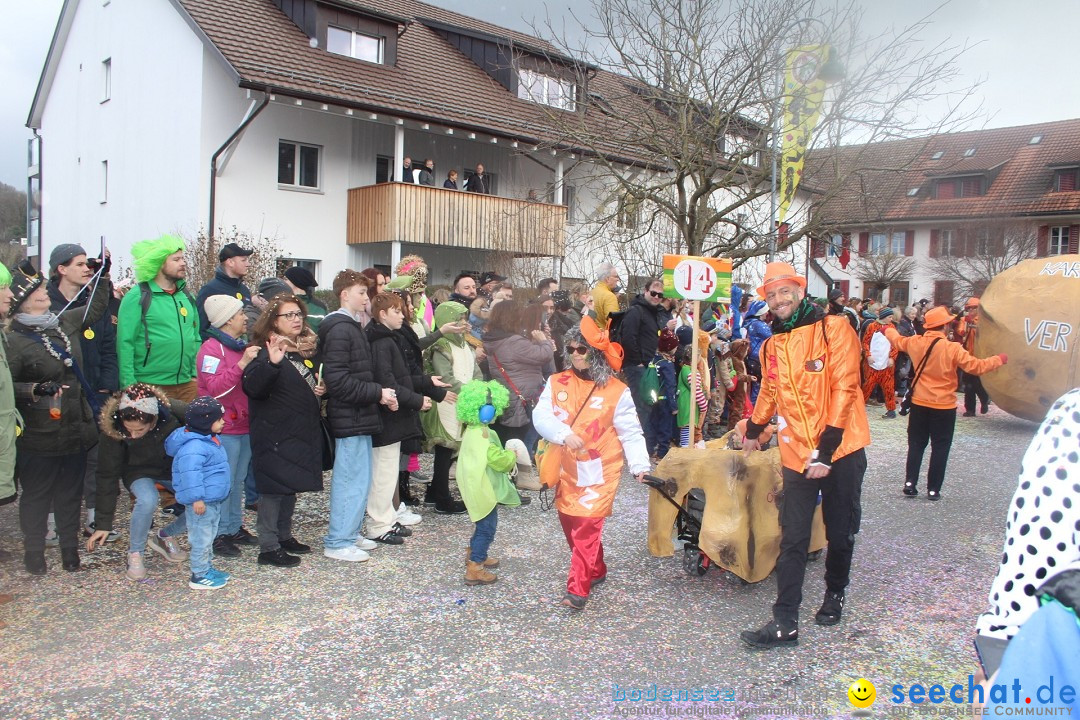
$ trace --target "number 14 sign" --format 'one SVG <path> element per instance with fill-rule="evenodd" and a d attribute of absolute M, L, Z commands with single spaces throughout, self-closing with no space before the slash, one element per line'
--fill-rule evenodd
<path fill-rule="evenodd" d="M 710 302 L 729 302 L 732 277 L 732 262 L 728 259 L 705 257 L 674 255 L 664 255 L 663 266 L 664 296 Z"/>

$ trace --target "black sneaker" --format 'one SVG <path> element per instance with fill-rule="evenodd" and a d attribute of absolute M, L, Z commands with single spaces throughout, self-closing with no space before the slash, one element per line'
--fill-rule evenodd
<path fill-rule="evenodd" d="M 228 537 L 233 544 L 238 546 L 243 545 L 258 545 L 258 539 L 255 535 L 251 534 L 248 530 L 241 526 L 241 528 L 234 534 Z"/>
<path fill-rule="evenodd" d="M 896 419 L 896 410 L 889 410 L 881 417 L 884 419 Z"/>
<path fill-rule="evenodd" d="M 378 537 L 372 538 L 368 538 L 379 543 L 391 545 L 401 545 L 405 543 L 401 536 L 397 535 L 391 530 Z"/>
<path fill-rule="evenodd" d="M 934 490 L 928 490 L 927 495 L 928 499 L 932 501 L 940 501 L 941 497 L 940 491 Z"/>
<path fill-rule="evenodd" d="M 241 551 L 233 542 L 230 535 L 219 535 L 214 539 L 212 548 L 214 556 L 227 557 L 236 557 L 241 555 Z"/>
<path fill-rule="evenodd" d="M 185 510 L 185 505 L 178 503 L 174 503 L 160 509 L 160 512 L 164 515 L 170 517 L 178 517 L 183 514 Z"/>
<path fill-rule="evenodd" d="M 972 412 L 965 411 L 962 415 L 962 417 L 974 417 L 976 413 Z"/>
<path fill-rule="evenodd" d="M 258 507 L 257 503 L 245 503 L 244 508 L 246 510 L 254 512 L 258 510 Z"/>
<path fill-rule="evenodd" d="M 518 493 L 520 501 L 519 507 L 523 507 L 529 505 L 531 502 L 532 498 L 523 494 L 524 493 Z"/>
<path fill-rule="evenodd" d="M 980 413 L 983 414 L 987 414 L 989 408 L 988 404 L 982 404 L 980 408 Z"/>
<path fill-rule="evenodd" d="M 47 574 L 47 566 L 44 551 L 25 551 L 24 556 L 24 564 L 27 571 L 32 575 L 43 576 Z"/>
<path fill-rule="evenodd" d="M 919 493 L 916 482 L 912 481 L 905 481 L 903 489 L 903 495 L 910 497 L 916 497 Z"/>
<path fill-rule="evenodd" d="M 393 534 L 399 537 L 404 538 L 411 537 L 413 533 L 411 529 L 402 525 L 399 523 L 394 523 L 390 531 Z"/>
<path fill-rule="evenodd" d="M 561 602 L 561 606 L 577 611 L 583 610 L 586 605 L 588 599 L 587 597 L 574 594 L 567 592 Z"/>
<path fill-rule="evenodd" d="M 798 644 L 798 632 L 797 623 L 791 626 L 783 625 L 774 619 L 756 631 L 744 631 L 740 633 L 740 637 L 744 643 L 754 648 L 769 649 L 776 647 L 790 647 Z"/>
<path fill-rule="evenodd" d="M 463 502 L 452 500 L 447 501 L 440 501 L 435 503 L 435 512 L 438 514 L 461 514 L 466 512 L 466 508 Z"/>
<path fill-rule="evenodd" d="M 280 547 L 287 552 L 295 555 L 308 554 L 312 551 L 310 546 L 299 542 L 294 538 L 289 538 L 280 542 Z"/>
<path fill-rule="evenodd" d="M 830 626 L 837 624 L 841 619 L 844 600 L 844 594 L 827 591 L 823 603 L 815 616 L 815 621 L 817 625 Z"/>
<path fill-rule="evenodd" d="M 293 555 L 290 555 L 280 548 L 276 550 L 267 552 L 261 552 L 258 557 L 258 565 L 271 565 L 279 567 L 292 567 L 300 564 L 301 559 Z"/>

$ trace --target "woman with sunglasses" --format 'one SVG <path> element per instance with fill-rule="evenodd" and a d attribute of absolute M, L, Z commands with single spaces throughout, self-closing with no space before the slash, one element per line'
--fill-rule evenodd
<path fill-rule="evenodd" d="M 251 344 L 261 349 L 244 370 L 241 386 L 249 398 L 250 438 L 256 483 L 259 493 L 258 514 L 259 564 L 289 567 L 300 564 L 298 555 L 310 553 L 311 547 L 297 541 L 291 532 L 297 493 L 323 490 L 321 399 L 326 391 L 314 363 L 317 338 L 305 322 L 308 310 L 302 300 L 293 295 L 283 294 L 272 298 L 251 332 Z"/>
<path fill-rule="evenodd" d="M 613 501 L 623 469 L 623 455 L 639 482 L 650 468 L 649 457 L 633 400 L 627 386 L 614 376 L 622 366 L 623 351 L 619 344 L 611 342 L 606 329 L 600 330 L 592 318 L 586 318 L 566 338 L 566 363 L 572 369 L 550 376 L 532 416 L 536 429 L 550 444 L 543 454 L 540 471 L 542 485 L 556 488 L 556 506 L 564 533 L 572 552 L 567 589 L 562 604 L 573 610 L 583 610 L 592 588 L 605 580 L 607 574 L 601 537 L 605 518 L 611 514 Z"/>

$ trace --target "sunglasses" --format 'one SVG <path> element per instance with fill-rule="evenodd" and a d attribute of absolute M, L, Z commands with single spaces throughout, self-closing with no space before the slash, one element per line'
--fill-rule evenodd
<path fill-rule="evenodd" d="M 649 295 L 655 298 L 659 298 L 663 297 L 663 292 L 651 291 L 649 291 Z"/>
<path fill-rule="evenodd" d="M 589 349 L 585 346 L 578 345 L 576 346 L 567 346 L 567 351 L 571 354 L 575 354 L 586 355 Z"/>

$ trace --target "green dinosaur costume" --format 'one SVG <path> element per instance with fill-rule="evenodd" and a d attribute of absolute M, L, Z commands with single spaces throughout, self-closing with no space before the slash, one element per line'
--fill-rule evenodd
<path fill-rule="evenodd" d="M 463 385 L 473 380 L 483 380 L 482 372 L 476 362 L 474 350 L 459 333 L 441 336 L 425 353 L 425 373 L 441 377 L 444 382 L 449 383 L 451 392 L 459 393 Z M 440 445 L 455 450 L 459 448 L 462 436 L 462 425 L 457 417 L 455 404 L 444 400 L 420 415 L 428 446 Z M 449 301 L 440 304 L 435 310 L 434 321 L 436 329 L 467 317 L 468 309 L 460 303 Z"/>

